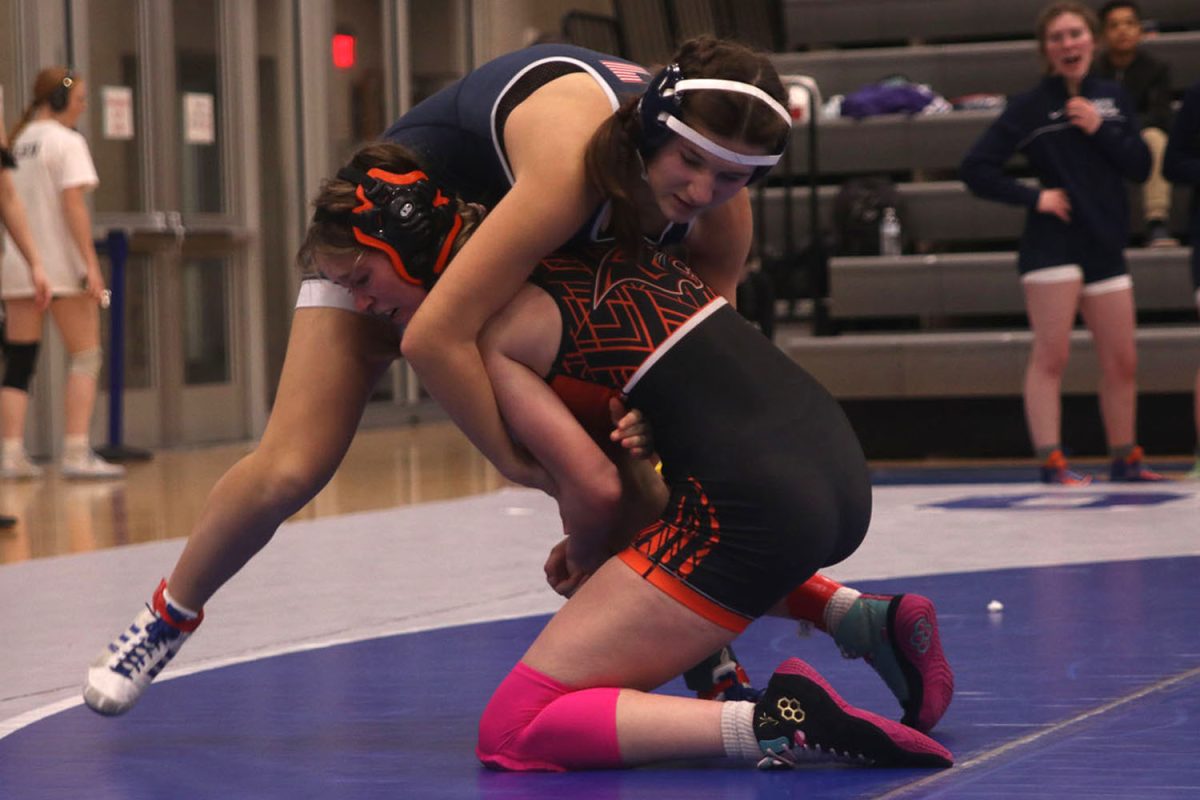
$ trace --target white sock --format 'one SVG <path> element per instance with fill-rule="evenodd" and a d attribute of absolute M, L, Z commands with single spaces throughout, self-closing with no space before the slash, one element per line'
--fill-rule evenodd
<path fill-rule="evenodd" d="M 861 592 L 845 586 L 841 586 L 835 592 L 826 607 L 824 615 L 825 628 L 831 634 L 835 633 L 843 618 L 860 596 Z"/>
<path fill-rule="evenodd" d="M 85 458 L 89 450 L 89 443 L 86 435 L 78 436 L 66 436 L 64 439 L 64 457 L 72 459 L 78 459 Z"/>
<path fill-rule="evenodd" d="M 723 744 L 727 757 L 758 760 L 763 756 L 753 729 L 753 721 L 755 704 L 748 701 L 727 701 L 722 703 L 721 716 L 721 730 Z"/>
<path fill-rule="evenodd" d="M 166 604 L 170 606 L 173 610 L 177 612 L 187 620 L 192 620 L 199 616 L 199 612 L 190 609 L 182 605 L 171 596 L 168 590 L 164 586 L 163 594 L 163 598 Z"/>
<path fill-rule="evenodd" d="M 1 446 L 3 456 L 10 456 L 14 457 L 24 452 L 24 444 L 22 438 L 4 438 Z"/>

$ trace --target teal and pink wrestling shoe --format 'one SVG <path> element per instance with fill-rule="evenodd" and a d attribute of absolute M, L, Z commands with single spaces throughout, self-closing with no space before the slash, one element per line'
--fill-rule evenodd
<path fill-rule="evenodd" d="M 754 732 L 764 756 L 758 763 L 760 769 L 788 768 L 812 761 L 833 760 L 885 767 L 915 767 L 944 768 L 953 765 L 953 755 L 936 741 L 912 728 L 850 705 L 840 697 L 814 669 L 800 659 L 790 658 L 776 670 L 754 710 Z"/>
<path fill-rule="evenodd" d="M 901 594 L 893 596 L 863 594 L 848 610 L 832 636 L 845 658 L 862 658 L 878 673 L 896 697 L 904 711 L 902 723 L 923 732 L 931 731 L 944 714 L 954 695 L 954 675 L 942 649 L 934 604 L 926 597 L 915 594 Z"/>

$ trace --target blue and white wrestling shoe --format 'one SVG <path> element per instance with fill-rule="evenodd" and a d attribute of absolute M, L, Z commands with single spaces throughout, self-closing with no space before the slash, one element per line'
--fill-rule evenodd
<path fill-rule="evenodd" d="M 164 596 L 166 583 L 164 579 L 154 594 L 151 603 L 146 605 L 128 628 L 107 645 L 89 667 L 83 693 L 85 703 L 93 710 L 101 714 L 111 716 L 123 714 L 133 707 L 152 681 L 175 655 L 203 619 L 203 612 L 191 617 L 167 602 Z"/>

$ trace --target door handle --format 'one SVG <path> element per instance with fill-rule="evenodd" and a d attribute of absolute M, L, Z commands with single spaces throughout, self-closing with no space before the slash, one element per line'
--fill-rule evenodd
<path fill-rule="evenodd" d="M 168 211 L 163 214 L 164 220 L 164 227 L 173 234 L 174 240 L 174 248 L 177 254 L 182 251 L 184 239 L 186 234 L 186 227 L 183 222 L 182 214 L 178 211 Z"/>

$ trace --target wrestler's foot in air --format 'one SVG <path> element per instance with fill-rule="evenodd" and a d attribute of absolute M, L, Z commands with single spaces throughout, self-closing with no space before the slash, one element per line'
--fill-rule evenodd
<path fill-rule="evenodd" d="M 137 702 L 151 682 L 175 655 L 203 619 L 203 614 L 191 619 L 165 601 L 164 594 L 166 583 L 164 579 L 155 592 L 151 603 L 146 605 L 127 629 L 116 637 L 96 658 L 89 667 L 83 693 L 86 704 L 97 713 L 111 716 L 125 713 Z"/>
<path fill-rule="evenodd" d="M 942 650 L 934 605 L 928 598 L 913 593 L 892 596 L 863 594 L 852 604 L 832 636 L 846 658 L 863 658 L 881 677 L 899 701 L 904 711 L 902 723 L 924 732 L 931 730 L 943 716 L 953 697 L 954 676 Z"/>

